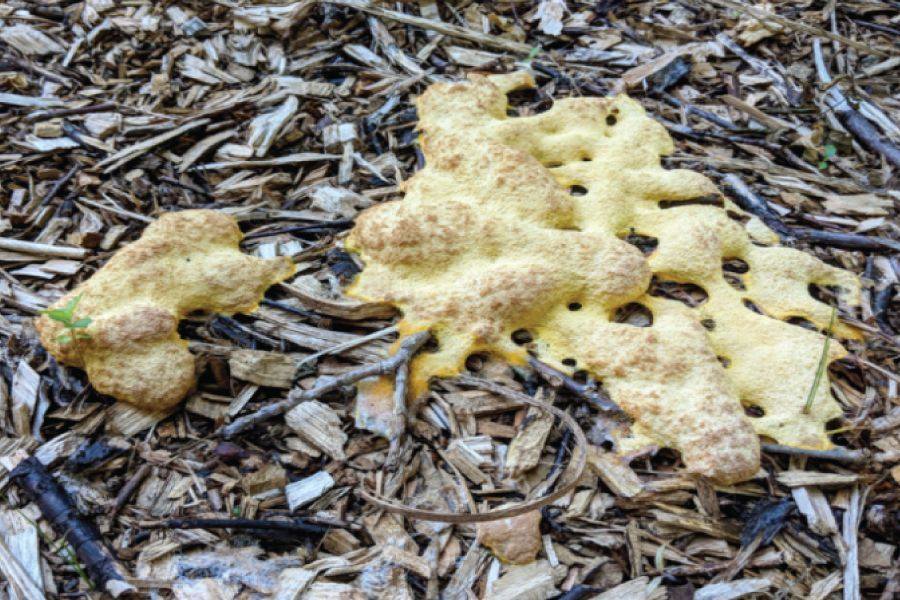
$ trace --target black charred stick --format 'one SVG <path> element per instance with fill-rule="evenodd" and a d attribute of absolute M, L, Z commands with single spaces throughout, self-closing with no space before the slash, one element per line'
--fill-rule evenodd
<path fill-rule="evenodd" d="M 797 239 L 829 246 L 860 250 L 892 250 L 900 253 L 900 242 L 889 238 L 820 230 L 805 228 L 790 228 L 790 235 Z"/>
<path fill-rule="evenodd" d="M 732 194 L 737 204 L 743 209 L 758 217 L 781 237 L 791 238 L 791 229 L 781 222 L 779 215 L 772 210 L 765 201 L 752 192 L 747 186 L 737 175 L 730 173 L 724 176 L 723 180 L 727 188 Z"/>
<path fill-rule="evenodd" d="M 832 109 L 846 129 L 858 140 L 861 145 L 874 154 L 882 156 L 896 168 L 900 168 L 900 148 L 886 137 L 882 135 L 876 127 L 858 111 L 854 108 L 838 87 L 834 83 L 828 70 L 822 50 L 821 40 L 813 39 L 813 56 L 820 84 L 827 87 L 823 95 L 827 106 Z"/>
<path fill-rule="evenodd" d="M 892 329 L 887 317 L 887 310 L 893 295 L 893 290 L 894 286 L 891 283 L 875 291 L 873 299 L 873 311 L 876 322 L 885 334 L 893 334 Z"/>
<path fill-rule="evenodd" d="M 236 529 L 262 531 L 283 531 L 304 534 L 316 534 L 321 535 L 326 533 L 335 526 L 312 523 L 302 518 L 296 518 L 288 520 L 261 520 L 241 518 L 229 519 L 201 518 L 174 518 L 152 523 L 141 523 L 142 527 L 150 529 Z"/>
<path fill-rule="evenodd" d="M 677 107 L 685 109 L 689 114 L 693 114 L 725 129 L 734 130 L 739 129 L 736 125 L 730 121 L 712 113 L 699 108 L 689 103 L 685 102 L 666 92 L 659 94 L 665 101 Z"/>
<path fill-rule="evenodd" d="M 686 137 L 699 141 L 703 141 L 709 139 L 713 139 L 736 144 L 741 144 L 757 146 L 774 153 L 779 153 L 782 149 L 782 145 L 777 145 L 762 139 L 752 138 L 720 133 L 712 131 L 698 131 L 686 126 L 671 122 L 664 119 L 659 119 L 671 132 Z"/>
<path fill-rule="evenodd" d="M 269 306 L 300 316 L 307 317 L 321 317 L 321 315 L 313 311 L 296 307 L 288 304 L 273 300 L 264 298 L 261 302 L 262 305 Z"/>
<path fill-rule="evenodd" d="M 900 148 L 880 133 L 876 127 L 860 113 L 846 103 L 840 104 L 834 104 L 832 107 L 843 125 L 865 148 L 877 155 L 882 155 L 896 168 L 900 168 Z"/>
<path fill-rule="evenodd" d="M 43 517 L 49 522 L 56 533 L 65 537 L 86 569 L 95 586 L 116 596 L 133 588 L 125 582 L 123 571 L 104 543 L 100 532 L 96 525 L 79 513 L 72 499 L 42 463 L 36 457 L 29 457 L 23 461 L 10 473 L 10 477 L 39 508 Z"/>

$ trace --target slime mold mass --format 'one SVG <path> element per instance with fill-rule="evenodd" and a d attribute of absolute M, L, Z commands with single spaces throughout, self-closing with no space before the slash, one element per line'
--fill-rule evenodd
<path fill-rule="evenodd" d="M 139 240 L 122 248 L 91 278 L 53 304 L 51 308 L 64 307 L 74 296 L 83 295 L 76 309 L 76 317 L 90 317 L 93 322 L 84 330 L 91 338 L 62 344 L 57 338 L 63 333 L 62 325 L 45 315 L 35 321 L 42 344 L 60 362 L 85 369 L 92 384 L 97 391 L 146 409 L 161 409 L 176 405 L 188 392 L 195 382 L 195 360 L 177 331 L 178 322 L 191 312 L 201 311 L 231 314 L 255 310 L 266 288 L 293 275 L 295 267 L 287 257 L 265 260 L 243 254 L 238 247 L 243 236 L 233 217 L 211 210 L 199 209 L 165 214 L 147 228 Z"/>
<path fill-rule="evenodd" d="M 523 365 L 528 351 L 561 370 L 574 363 L 594 375 L 634 422 L 629 432 L 620 434 L 616 447 L 623 455 L 650 446 L 678 449 L 688 470 L 724 483 L 746 480 L 759 469 L 759 435 L 793 447 L 830 448 L 824 424 L 842 414 L 825 381 L 818 388 L 809 413 L 802 412 L 822 354 L 824 336 L 783 320 L 802 316 L 824 331 L 832 309 L 810 296 L 808 285 L 836 286 L 849 304 L 858 302 L 859 286 L 856 277 L 800 251 L 778 246 L 775 234 L 721 195 L 709 178 L 692 171 L 662 169 L 659 158 L 675 149 L 667 132 L 628 97 L 562 99 L 544 113 L 527 117 L 506 117 L 508 91 L 535 86 L 529 74 L 523 72 L 497 76 L 472 76 L 470 82 L 433 84 L 418 100 L 419 128 L 427 166 L 404 184 L 405 198 L 370 208 L 359 217 L 346 247 L 360 254 L 366 266 L 347 292 L 361 300 L 390 302 L 402 310 L 401 332 L 430 329 L 439 343 L 437 352 L 420 354 L 411 365 L 410 394 L 414 399 L 426 394 L 429 377 L 458 375 L 471 352 L 488 351 Z M 647 293 L 652 278 L 702 287 L 709 298 L 696 308 Z M 616 310 L 637 302 L 653 313 L 651 327 L 615 322 Z M 749 267 L 742 291 L 731 287 L 722 274 L 724 259 L 742 259 Z M 648 257 L 623 239 L 631 233 L 658 239 L 658 246 Z M 514 342 L 512 333 L 525 329 L 535 339 L 528 349 Z M 834 334 L 847 338 L 859 337 L 853 328 L 838 323 Z M 841 345 L 831 344 L 829 361 L 847 354 Z M 711 196 L 720 206 L 686 202 Z M 745 414 L 745 405 L 762 409 L 757 419 Z M 762 309 L 761 315 L 748 308 L 748 302 Z"/>

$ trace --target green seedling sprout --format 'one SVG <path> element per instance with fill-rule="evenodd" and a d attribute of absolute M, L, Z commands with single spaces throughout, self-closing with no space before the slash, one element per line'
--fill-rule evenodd
<path fill-rule="evenodd" d="M 824 146 L 823 159 L 818 163 L 818 167 L 821 171 L 828 167 L 829 161 L 832 157 L 836 156 L 837 152 L 837 148 L 832 144 L 828 144 Z"/>
<path fill-rule="evenodd" d="M 836 319 L 837 309 L 833 306 L 828 327 L 825 333 L 825 340 L 823 346 L 823 350 L 816 371 L 814 380 L 805 404 L 802 411 L 803 414 L 808 414 L 811 408 L 824 373 L 828 363 L 829 350 L 831 339 L 831 335 Z"/>
<path fill-rule="evenodd" d="M 529 65 L 540 52 L 540 47 L 536 46 L 531 49 L 528 54 L 523 61 L 524 65 Z"/>
<path fill-rule="evenodd" d="M 71 299 L 64 308 L 60 308 L 43 310 L 39 313 L 47 316 L 52 319 L 61 323 L 67 331 L 57 337 L 58 342 L 62 344 L 68 344 L 75 340 L 82 340 L 91 339 L 90 335 L 82 330 L 89 326 L 92 322 L 92 318 L 86 317 L 74 319 L 74 312 L 83 295 L 79 294 Z"/>

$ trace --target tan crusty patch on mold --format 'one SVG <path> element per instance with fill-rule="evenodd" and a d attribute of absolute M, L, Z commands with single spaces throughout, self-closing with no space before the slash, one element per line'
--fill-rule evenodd
<path fill-rule="evenodd" d="M 44 315 L 35 321 L 42 344 L 60 362 L 85 369 L 96 391 L 144 408 L 164 408 L 177 404 L 188 392 L 195 381 L 194 358 L 177 332 L 178 322 L 189 313 L 199 311 L 229 314 L 254 311 L 268 286 L 288 278 L 295 270 L 288 258 L 265 260 L 243 254 L 238 247 L 243 235 L 232 217 L 212 210 L 187 210 L 163 215 L 146 229 L 139 240 L 122 248 L 92 277 L 55 303 L 51 308 L 63 308 L 74 296 L 83 295 L 76 309 L 76 317 L 89 317 L 94 321 L 84 330 L 91 338 L 62 344 L 57 339 L 63 331 L 61 324 Z"/>
<path fill-rule="evenodd" d="M 366 266 L 349 291 L 362 300 L 391 302 L 403 311 L 402 329 L 407 332 L 430 327 L 440 343 L 438 352 L 417 356 L 411 370 L 412 395 L 424 394 L 430 377 L 457 375 L 471 352 L 491 351 L 523 364 L 527 351 L 510 339 L 516 330 L 527 329 L 536 340 L 531 346 L 541 359 L 565 370 L 562 359 L 569 358 L 601 380 L 613 399 L 634 419 L 631 437 L 620 440 L 620 452 L 651 445 L 679 449 L 689 470 L 726 482 L 748 479 L 759 467 L 758 433 L 792 446 L 828 448 L 824 423 L 842 414 L 825 382 L 820 386 L 809 415 L 801 413 L 823 348 L 823 335 L 780 320 L 800 316 L 825 329 L 831 309 L 810 296 L 808 284 L 840 286 L 851 303 L 859 295 L 856 277 L 797 250 L 756 245 L 751 241 L 775 243 L 778 239 L 755 219 L 746 227 L 728 216 L 747 216 L 725 198 L 724 208 L 693 204 L 664 209 L 659 204 L 721 195 L 711 181 L 695 171 L 662 169 L 659 157 L 674 150 L 670 136 L 628 97 L 560 99 L 547 113 L 508 119 L 506 92 L 534 84 L 528 74 L 472 78 L 471 83 L 433 84 L 417 102 L 426 166 L 404 185 L 405 200 L 385 203 L 363 212 L 346 246 L 361 254 Z M 710 298 L 696 308 L 647 294 L 650 277 L 701 286 Z M 653 325 L 645 329 L 614 321 L 615 310 L 634 301 L 652 311 Z M 744 292 L 732 288 L 723 277 L 722 260 L 739 257 L 749 265 Z M 622 239 L 631 233 L 658 238 L 658 246 L 649 257 Z M 757 406 L 766 412 L 760 419 L 747 417 L 741 404 Z M 831 360 L 846 354 L 840 344 L 831 344 Z M 840 324 L 835 332 L 848 338 L 856 332 Z M 763 309 L 765 316 L 747 309 L 746 300 Z M 572 185 L 588 190 L 583 196 L 569 193 Z M 726 369 L 716 357 L 731 361 Z"/>

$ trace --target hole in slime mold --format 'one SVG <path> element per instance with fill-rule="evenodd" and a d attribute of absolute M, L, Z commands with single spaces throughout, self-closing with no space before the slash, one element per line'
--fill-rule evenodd
<path fill-rule="evenodd" d="M 576 302 L 571 302 L 573 303 L 569 303 L 567 307 L 569 311 L 577 311 L 581 310 L 582 306 L 580 303 Z"/>
<path fill-rule="evenodd" d="M 573 358 L 565 358 L 560 362 L 564 365 L 570 367 L 575 367 L 577 364 L 577 360 Z"/>
<path fill-rule="evenodd" d="M 713 194 L 686 200 L 662 200 L 658 202 L 659 209 L 669 209 L 684 206 L 694 205 L 707 206 L 714 206 L 720 208 L 724 208 L 724 201 L 722 197 L 716 194 Z"/>
<path fill-rule="evenodd" d="M 586 195 L 588 191 L 586 187 L 578 185 L 574 185 L 570 187 L 570 194 L 577 197 Z"/>
<path fill-rule="evenodd" d="M 625 324 L 640 327 L 650 327 L 653 322 L 653 316 L 651 311 L 643 305 L 638 303 L 629 303 L 619 308 L 614 312 L 613 322 Z"/>
<path fill-rule="evenodd" d="M 649 292 L 651 296 L 659 297 L 663 297 L 678 301 L 690 307 L 695 307 L 705 302 L 708 298 L 707 292 L 701 287 L 695 284 L 689 283 L 682 283 L 660 279 L 654 276 L 651 281 Z"/>
<path fill-rule="evenodd" d="M 617 118 L 613 115 L 607 115 L 605 119 L 606 124 L 611 127 L 617 124 Z"/>
<path fill-rule="evenodd" d="M 480 372 L 488 358 L 487 354 L 483 353 L 473 353 L 466 358 L 465 363 L 465 367 L 471 372 Z"/>
<path fill-rule="evenodd" d="M 752 418 L 760 418 L 765 416 L 765 410 L 757 405 L 753 404 L 748 404 L 744 406 L 744 411 L 746 415 Z"/>
<path fill-rule="evenodd" d="M 838 306 L 838 301 L 837 299 L 840 294 L 841 290 L 838 286 L 823 286 L 813 283 L 808 285 L 807 289 L 809 294 L 817 301 L 833 306 Z"/>
<path fill-rule="evenodd" d="M 518 329 L 511 334 L 511 338 L 514 343 L 518 345 L 524 345 L 532 342 L 533 338 L 532 334 L 526 329 Z"/>
<path fill-rule="evenodd" d="M 750 216 L 743 214 L 737 212 L 733 210 L 727 210 L 726 214 L 730 219 L 739 223 L 743 225 L 750 221 Z"/>
<path fill-rule="evenodd" d="M 849 446 L 851 442 L 848 436 L 849 431 L 847 430 L 853 426 L 848 423 L 842 418 L 839 417 L 828 421 L 825 425 L 826 432 L 833 443 L 839 446 Z"/>
<path fill-rule="evenodd" d="M 721 363 L 724 368 L 729 368 L 731 365 L 731 360 L 726 357 L 722 356 L 717 356 L 718 361 Z"/>
<path fill-rule="evenodd" d="M 658 247 L 658 239 L 654 237 L 641 235 L 636 233 L 632 230 L 629 234 L 623 237 L 620 236 L 620 239 L 636 247 L 645 255 L 649 255 Z"/>
<path fill-rule="evenodd" d="M 766 315 L 760 307 L 750 300 L 745 298 L 741 301 L 745 307 L 754 312 L 761 315 Z"/>
<path fill-rule="evenodd" d="M 739 291 L 745 291 L 746 287 L 742 274 L 749 272 L 749 265 L 743 260 L 739 258 L 725 258 L 722 263 L 723 275 L 726 282 L 733 288 Z"/>
<path fill-rule="evenodd" d="M 785 322 L 794 325 L 799 326 L 812 331 L 819 331 L 819 328 L 812 322 L 808 319 L 804 317 L 800 316 L 793 316 L 786 319 L 785 318 Z"/>
<path fill-rule="evenodd" d="M 710 331 L 714 330 L 716 326 L 716 323 L 714 319 L 705 319 L 700 321 L 701 325 L 705 328 Z"/>
<path fill-rule="evenodd" d="M 749 272 L 749 264 L 742 259 L 733 257 L 731 258 L 724 258 L 722 264 L 723 271 L 733 273 L 743 274 Z"/>

